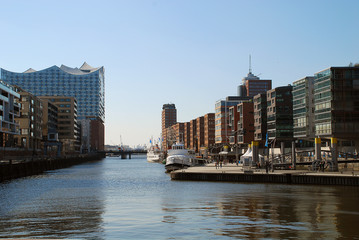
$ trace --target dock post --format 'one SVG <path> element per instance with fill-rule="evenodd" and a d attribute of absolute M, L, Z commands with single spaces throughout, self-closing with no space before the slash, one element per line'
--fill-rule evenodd
<path fill-rule="evenodd" d="M 317 161 L 321 161 L 321 138 L 315 138 L 315 160 Z"/>
<path fill-rule="evenodd" d="M 285 161 L 285 142 L 281 142 L 281 160 L 283 164 Z"/>
<path fill-rule="evenodd" d="M 292 141 L 292 169 L 295 170 L 296 170 L 296 156 L 295 145 L 295 141 Z"/>
<path fill-rule="evenodd" d="M 259 142 L 255 141 L 252 141 L 252 155 L 253 159 L 252 159 L 255 164 L 257 165 L 259 161 L 259 151 L 258 146 L 259 148 Z"/>
<path fill-rule="evenodd" d="M 333 168 L 332 170 L 334 171 L 338 171 L 338 159 L 337 142 L 337 138 L 331 138 L 331 148 L 332 160 Z"/>

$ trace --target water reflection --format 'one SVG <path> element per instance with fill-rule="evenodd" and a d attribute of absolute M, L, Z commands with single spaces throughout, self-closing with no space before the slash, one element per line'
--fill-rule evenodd
<path fill-rule="evenodd" d="M 241 238 L 265 238 L 274 239 L 283 238 L 316 239 L 320 238 L 325 239 L 346 238 L 353 239 L 358 238 L 359 230 L 352 225 L 359 220 L 358 207 L 354 199 L 358 199 L 359 194 L 357 188 L 306 186 L 278 185 L 246 184 L 237 184 L 238 188 L 233 187 L 233 191 L 210 197 L 204 202 L 200 202 L 193 206 L 182 204 L 183 208 L 165 201 L 162 209 L 165 213 L 164 222 L 181 224 L 181 215 L 187 215 L 183 212 L 192 212 L 191 222 L 195 222 L 199 227 L 207 223 L 206 227 L 201 229 L 206 232 L 211 232 L 218 236 Z M 203 217 L 192 217 L 196 215 Z"/>

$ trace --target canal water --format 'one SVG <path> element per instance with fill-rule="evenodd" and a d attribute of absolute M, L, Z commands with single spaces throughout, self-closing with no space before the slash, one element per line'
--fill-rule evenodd
<path fill-rule="evenodd" d="M 249 239 L 319 239 L 359 239 L 359 188 L 351 187 L 312 186 L 294 185 L 225 183 L 211 182 L 171 181 L 162 164 L 148 163 L 144 156 L 135 156 L 131 161 L 113 157 L 68 168 L 48 172 L 42 175 L 18 179 L 0 184 L 0 238 L 56 238 L 79 239 L 228 239 L 232 238 Z"/>

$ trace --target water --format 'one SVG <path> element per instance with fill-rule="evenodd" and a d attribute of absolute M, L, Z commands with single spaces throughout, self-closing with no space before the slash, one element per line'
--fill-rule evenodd
<path fill-rule="evenodd" d="M 122 160 L 118 158 L 109 158 L 64 169 L 48 172 L 42 175 L 19 179 L 0 184 L 0 238 L 32 238 L 123 239 L 227 239 L 231 238 L 250 239 L 276 239 L 280 238 L 291 239 L 359 239 L 359 188 L 351 187 L 308 186 L 294 185 L 222 183 L 210 182 L 171 181 L 168 175 L 164 173 L 164 166 L 160 164 L 148 163 L 142 155 L 130 160 Z"/>

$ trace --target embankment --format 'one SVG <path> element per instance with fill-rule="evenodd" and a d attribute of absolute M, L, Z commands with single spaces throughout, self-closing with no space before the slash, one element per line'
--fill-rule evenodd
<path fill-rule="evenodd" d="M 21 161 L 18 160 L 14 161 L 2 162 L 0 165 L 0 182 L 13 179 L 34 175 L 40 174 L 46 171 L 64 168 L 79 164 L 90 161 L 99 160 L 105 157 L 103 154 L 88 154 L 82 155 L 69 157 L 53 158 L 45 158 L 33 160 Z"/>

